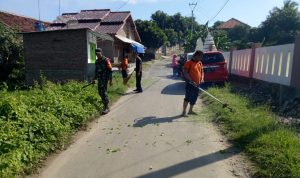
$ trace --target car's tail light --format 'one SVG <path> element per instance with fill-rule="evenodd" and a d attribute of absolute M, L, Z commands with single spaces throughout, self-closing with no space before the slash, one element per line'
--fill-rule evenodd
<path fill-rule="evenodd" d="M 223 64 L 220 64 L 221 69 L 222 68 L 226 68 L 227 67 L 226 63 L 221 63 Z"/>

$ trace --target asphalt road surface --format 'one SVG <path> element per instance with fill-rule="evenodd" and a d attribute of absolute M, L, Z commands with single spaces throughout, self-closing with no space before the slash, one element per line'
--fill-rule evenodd
<path fill-rule="evenodd" d="M 184 177 L 199 178 L 213 178 L 248 177 L 247 171 L 245 171 L 243 156 L 236 152 L 216 128 L 209 122 L 204 119 L 196 122 L 194 120 L 198 117 L 205 117 L 201 112 L 202 108 L 201 101 L 198 101 L 197 111 L 200 112 L 198 116 L 181 117 L 182 105 L 184 97 L 184 89 L 185 85 L 183 81 L 174 79 L 169 76 L 172 72 L 168 65 L 171 60 L 156 61 L 144 75 L 145 81 L 144 93 L 135 94 L 129 91 L 118 102 L 114 104 L 109 114 L 98 119 L 90 125 L 91 128 L 86 131 L 79 133 L 72 144 L 65 150 L 57 154 L 53 155 L 48 159 L 38 175 L 34 175 L 31 177 L 56 178 L 129 178 L 133 177 L 146 178 Z"/>

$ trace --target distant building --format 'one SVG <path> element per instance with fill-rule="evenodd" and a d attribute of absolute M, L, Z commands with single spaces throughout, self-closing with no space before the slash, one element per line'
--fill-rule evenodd
<path fill-rule="evenodd" d="M 40 21 L 36 19 L 29 17 L 19 15 L 7 12 L 1 11 L 0 12 L 0 22 L 4 24 L 6 26 L 12 29 L 17 30 L 21 32 L 30 32 L 39 31 L 38 29 L 38 25 Z M 42 22 L 46 27 L 51 23 L 48 22 Z"/>
<path fill-rule="evenodd" d="M 138 33 L 133 19 L 129 11 L 113 12 L 109 9 L 96 9 L 92 10 L 82 10 L 78 13 L 64 13 L 55 20 L 46 30 L 53 31 L 51 30 L 71 29 L 88 28 L 95 32 L 109 34 L 115 41 L 98 41 L 97 46 L 103 49 L 104 54 L 115 62 L 120 61 L 125 55 L 129 55 L 129 57 L 132 52 L 131 45 L 133 43 L 140 43 L 141 39 Z"/>
<path fill-rule="evenodd" d="M 240 25 L 245 26 L 249 26 L 249 25 L 238 20 L 234 18 L 231 18 L 231 19 L 223 23 L 216 28 L 219 29 L 226 30 L 233 29 L 235 27 Z"/>

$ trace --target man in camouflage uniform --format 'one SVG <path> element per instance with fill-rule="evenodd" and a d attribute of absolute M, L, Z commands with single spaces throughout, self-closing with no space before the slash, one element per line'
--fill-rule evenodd
<path fill-rule="evenodd" d="M 109 108 L 109 100 L 107 92 L 107 89 L 108 82 L 109 80 L 111 86 L 112 84 L 112 66 L 109 59 L 106 57 L 102 55 L 102 50 L 101 48 L 97 48 L 96 51 L 97 59 L 95 63 L 95 79 L 93 83 L 95 83 L 96 78 L 98 81 L 98 91 L 103 103 L 104 107 L 102 114 L 106 114 L 110 111 Z"/>

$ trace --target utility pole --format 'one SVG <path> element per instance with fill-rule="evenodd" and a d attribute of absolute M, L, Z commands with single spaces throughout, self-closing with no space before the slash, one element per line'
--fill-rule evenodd
<path fill-rule="evenodd" d="M 191 7 L 192 15 L 192 20 L 191 31 L 192 36 L 194 32 L 194 11 L 197 5 L 197 3 L 189 3 L 190 9 Z"/>

